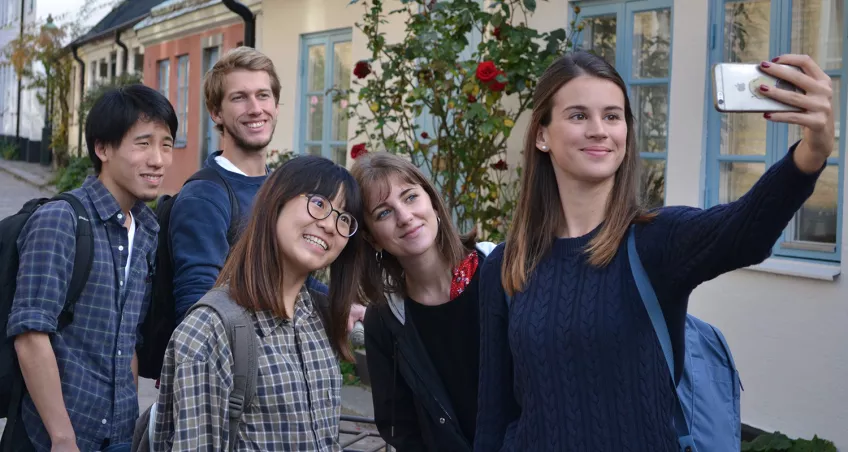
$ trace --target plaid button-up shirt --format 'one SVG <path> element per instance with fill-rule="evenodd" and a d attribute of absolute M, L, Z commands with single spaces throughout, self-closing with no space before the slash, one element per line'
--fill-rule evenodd
<path fill-rule="evenodd" d="M 332 349 L 322 321 L 305 286 L 298 295 L 292 320 L 284 320 L 268 312 L 251 313 L 259 340 L 257 392 L 249 406 L 245 407 L 237 438 L 229 438 L 228 398 L 233 384 L 233 357 L 222 321 L 210 308 L 201 307 L 191 312 L 176 329 L 167 350 L 162 371 L 152 450 L 196 451 L 201 450 L 228 450 L 231 441 L 236 441 L 235 450 L 268 451 L 341 451 L 338 440 L 339 430 L 341 375 L 337 358 Z"/>
<path fill-rule="evenodd" d="M 135 421 L 139 415 L 137 393 L 131 368 L 139 326 L 149 299 L 150 268 L 156 249 L 158 224 L 152 211 L 140 201 L 131 210 L 136 226 L 129 275 L 125 282 L 125 267 L 129 257 L 128 229 L 124 227 L 125 218 L 116 200 L 96 177 L 88 177 L 81 188 L 71 191 L 86 207 L 92 227 L 94 246 L 93 264 L 89 278 L 75 306 L 73 322 L 57 333 L 58 317 L 63 307 L 72 272 L 76 248 L 75 235 L 77 220 L 70 205 L 63 201 L 49 203 L 39 208 L 29 219 L 17 241 L 20 259 L 15 296 L 7 325 L 9 338 L 30 331 L 52 333 L 51 342 L 57 361 L 63 398 L 81 451 L 98 450 L 107 438 L 112 444 L 131 441 Z M 22 404 L 22 422 L 37 451 L 50 451 L 50 439 L 31 398 L 28 394 Z"/>

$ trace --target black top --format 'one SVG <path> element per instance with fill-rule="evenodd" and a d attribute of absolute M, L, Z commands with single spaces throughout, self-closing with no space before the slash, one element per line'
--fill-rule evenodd
<path fill-rule="evenodd" d="M 476 423 L 477 407 L 479 356 L 478 275 L 484 257 L 480 256 L 478 268 L 469 284 L 458 297 L 444 304 L 433 306 L 421 305 L 408 297 L 405 304 L 409 314 L 408 318 L 413 323 L 448 394 L 463 433 L 469 441 L 473 442 Z"/>

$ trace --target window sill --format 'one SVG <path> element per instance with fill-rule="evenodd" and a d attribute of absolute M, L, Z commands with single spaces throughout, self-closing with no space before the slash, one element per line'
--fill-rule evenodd
<path fill-rule="evenodd" d="M 748 267 L 745 269 L 756 271 L 811 279 L 827 281 L 834 281 L 841 273 L 841 267 L 837 264 L 828 264 L 808 262 L 788 259 L 771 257 L 760 264 Z"/>

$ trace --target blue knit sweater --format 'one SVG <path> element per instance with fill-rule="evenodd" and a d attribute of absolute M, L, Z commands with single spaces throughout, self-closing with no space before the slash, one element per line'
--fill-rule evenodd
<path fill-rule="evenodd" d="M 676 440 L 671 423 L 674 398 L 663 354 L 639 295 L 629 267 L 625 239 L 611 263 L 603 268 L 590 267 L 582 250 L 598 230 L 580 238 L 559 239 L 532 274 L 524 290 L 516 294 L 507 310 L 500 275 L 504 245 L 498 246 L 480 270 L 481 359 L 478 415 L 475 452 L 509 451 L 677 451 Z M 812 192 L 819 173 L 805 176 L 792 161 L 792 148 L 785 158 L 770 168 L 754 187 L 738 201 L 705 210 L 687 207 L 663 207 L 653 222 L 636 228 L 637 249 L 661 304 L 673 344 L 675 363 L 683 363 L 685 318 L 689 295 L 696 286 L 729 271 L 764 261 L 787 224 Z"/>

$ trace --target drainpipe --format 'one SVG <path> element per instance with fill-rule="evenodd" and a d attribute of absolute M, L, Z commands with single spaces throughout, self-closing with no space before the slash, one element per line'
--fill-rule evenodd
<path fill-rule="evenodd" d="M 17 94 L 16 128 L 16 144 L 20 146 L 21 109 L 21 98 L 23 86 L 22 85 L 22 75 L 18 75 Z M 21 0 L 20 11 L 20 26 L 19 39 L 23 40 L 25 17 L 25 0 Z M 19 146 L 19 156 L 24 156 L 24 150 Z"/>
<path fill-rule="evenodd" d="M 255 17 L 248 7 L 241 3 L 235 0 L 222 0 L 222 2 L 228 9 L 242 17 L 244 24 L 244 45 L 248 47 L 255 47 Z"/>
<path fill-rule="evenodd" d="M 85 87 L 85 82 L 86 66 L 83 60 L 78 55 L 78 45 L 72 45 L 71 47 L 74 60 L 80 65 L 80 81 L 79 79 L 80 87 L 80 102 L 83 99 Z M 78 113 L 78 127 L 77 148 L 77 152 L 81 154 L 83 149 L 81 149 L 83 125 L 80 120 L 82 119 L 79 110 Z"/>
<path fill-rule="evenodd" d="M 127 63 L 128 65 L 128 49 L 126 45 L 120 39 L 121 30 L 117 30 L 115 33 L 115 43 L 123 49 L 122 62 L 122 69 L 121 74 L 126 73 L 128 68 Z M 115 74 L 116 78 L 119 74 Z"/>

